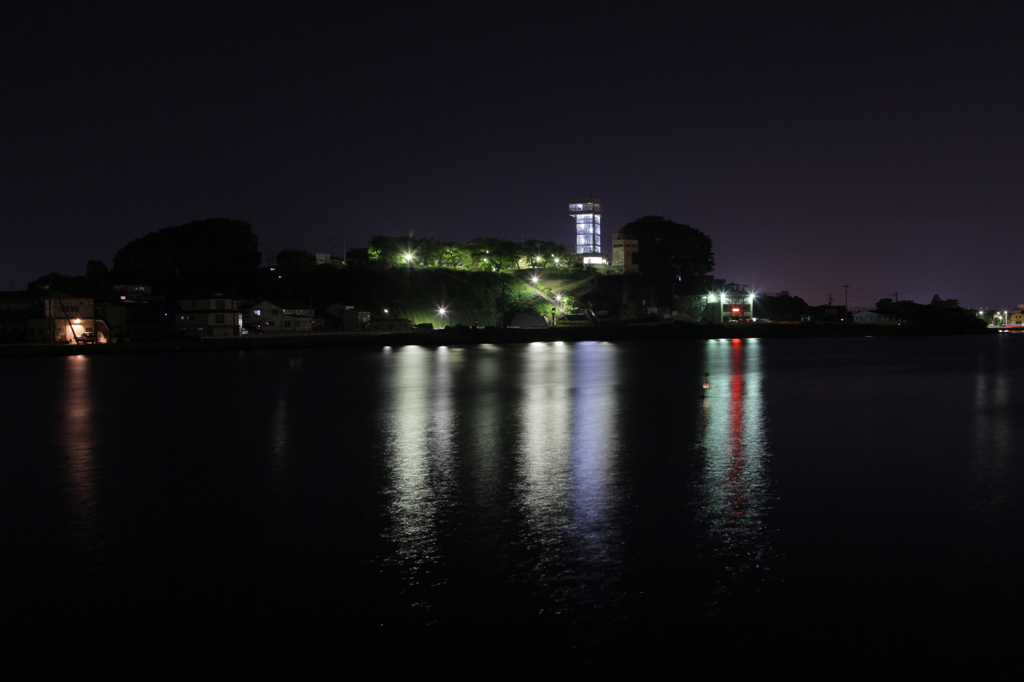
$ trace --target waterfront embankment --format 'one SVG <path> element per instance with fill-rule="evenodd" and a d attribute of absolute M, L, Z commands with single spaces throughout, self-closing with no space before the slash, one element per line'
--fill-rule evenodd
<path fill-rule="evenodd" d="M 216 338 L 180 338 L 140 341 L 124 341 L 106 344 L 18 344 L 0 345 L 0 357 L 127 354 L 141 353 L 264 350 L 295 348 L 372 347 L 413 345 L 430 346 L 541 342 L 546 341 L 674 341 L 722 338 L 823 338 L 877 336 L 913 336 L 995 332 L 984 327 L 907 325 L 901 326 L 808 323 L 794 324 L 728 324 L 651 323 L 587 326 L 566 326 L 538 329 L 522 329 L 491 327 L 473 328 L 462 326 L 426 331 L 386 333 L 335 333 L 247 336 Z"/>

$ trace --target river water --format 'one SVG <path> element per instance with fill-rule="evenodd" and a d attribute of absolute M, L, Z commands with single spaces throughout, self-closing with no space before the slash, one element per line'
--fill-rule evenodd
<path fill-rule="evenodd" d="M 964 671 L 996 670 L 1018 645 L 1024 593 L 1018 576 L 1024 552 L 1024 336 L 1000 334 L 982 337 L 720 340 L 673 343 L 542 343 L 494 346 L 196 353 L 3 360 L 4 449 L 0 467 L 5 638 L 21 647 L 90 646 L 103 642 L 153 654 L 260 647 L 350 656 L 401 655 L 415 660 L 560 661 L 583 666 L 615 661 L 676 662 L 692 673 L 773 667 L 837 672 L 882 665 L 919 669 L 923 662 Z"/>

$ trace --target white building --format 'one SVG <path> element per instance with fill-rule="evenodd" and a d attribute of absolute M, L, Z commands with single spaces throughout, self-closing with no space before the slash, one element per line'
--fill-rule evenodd
<path fill-rule="evenodd" d="M 576 219 L 576 254 L 601 254 L 601 202 L 591 200 L 587 202 L 569 204 L 570 215 Z"/>

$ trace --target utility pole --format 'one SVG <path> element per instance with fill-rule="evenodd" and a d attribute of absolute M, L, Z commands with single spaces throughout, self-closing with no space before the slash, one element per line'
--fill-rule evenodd
<path fill-rule="evenodd" d="M 844 318 L 848 318 L 849 314 L 848 305 L 848 284 L 843 284 L 844 290 Z"/>

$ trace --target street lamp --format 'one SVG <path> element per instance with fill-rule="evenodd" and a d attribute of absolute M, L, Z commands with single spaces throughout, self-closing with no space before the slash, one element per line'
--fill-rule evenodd
<path fill-rule="evenodd" d="M 442 320 L 442 324 L 444 324 L 444 319 L 447 312 L 446 308 L 442 306 L 438 308 L 438 313 Z M 449 315 L 449 319 L 450 321 L 450 317 Z"/>

